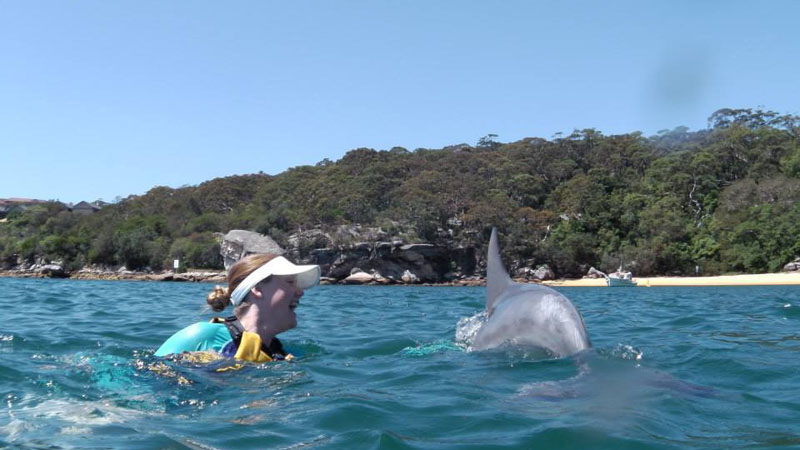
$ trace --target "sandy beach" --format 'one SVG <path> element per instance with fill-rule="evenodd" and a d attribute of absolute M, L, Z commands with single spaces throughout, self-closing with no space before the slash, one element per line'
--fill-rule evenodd
<path fill-rule="evenodd" d="M 700 277 L 634 277 L 633 280 L 637 283 L 637 287 L 684 286 L 745 286 L 768 285 L 800 285 L 800 272 L 791 272 L 789 273 L 776 273 L 731 275 Z M 606 287 L 606 280 L 602 278 L 598 279 L 583 279 L 546 281 L 542 283 L 551 286 L 578 287 Z"/>
<path fill-rule="evenodd" d="M 633 281 L 640 287 L 683 286 L 746 286 L 769 285 L 800 285 L 800 272 L 730 275 L 702 277 L 634 277 Z M 123 271 L 82 270 L 65 276 L 72 279 L 101 280 L 153 281 L 218 282 L 225 282 L 225 272 L 193 270 L 179 275 L 171 272 L 151 273 Z M 606 287 L 606 281 L 603 277 L 598 279 L 585 278 L 581 279 L 565 279 L 542 281 L 541 284 L 550 286 L 573 287 Z M 35 271 L 27 270 L 0 270 L 0 277 L 39 278 L 49 278 L 47 276 Z M 471 278 L 443 283 L 423 284 L 430 286 L 485 286 L 485 278 Z M 323 277 L 320 284 L 358 284 L 356 283 L 346 283 L 341 280 Z M 532 283 L 533 281 L 521 279 L 513 280 L 522 283 Z M 363 284 L 386 284 L 373 282 Z"/>

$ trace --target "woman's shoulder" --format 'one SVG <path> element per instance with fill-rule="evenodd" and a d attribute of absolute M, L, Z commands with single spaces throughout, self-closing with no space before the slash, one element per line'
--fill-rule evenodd
<path fill-rule="evenodd" d="M 210 337 L 221 331 L 226 331 L 226 327 L 222 323 L 206 322 L 197 322 L 188 326 L 176 333 L 177 334 L 184 334 L 188 337 Z"/>
<path fill-rule="evenodd" d="M 154 356 L 164 356 L 169 354 L 176 353 L 213 350 L 218 352 L 225 344 L 231 340 L 230 334 L 224 324 L 220 323 L 202 322 L 197 322 L 182 329 L 174 334 L 163 343 L 156 352 Z"/>

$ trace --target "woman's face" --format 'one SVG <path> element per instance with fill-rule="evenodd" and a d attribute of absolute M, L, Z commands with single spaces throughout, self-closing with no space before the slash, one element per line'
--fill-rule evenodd
<path fill-rule="evenodd" d="M 265 328 L 276 334 L 289 330 L 297 326 L 297 317 L 294 311 L 304 292 L 296 286 L 295 276 L 278 276 L 274 275 L 257 285 L 262 294 L 261 307 L 259 311 L 259 323 Z"/>

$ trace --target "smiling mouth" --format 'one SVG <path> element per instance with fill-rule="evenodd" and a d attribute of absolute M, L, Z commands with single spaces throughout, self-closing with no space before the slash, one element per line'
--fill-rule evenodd
<path fill-rule="evenodd" d="M 299 303 L 298 301 L 293 301 L 289 306 L 290 310 L 294 311 L 297 307 L 298 307 Z"/>

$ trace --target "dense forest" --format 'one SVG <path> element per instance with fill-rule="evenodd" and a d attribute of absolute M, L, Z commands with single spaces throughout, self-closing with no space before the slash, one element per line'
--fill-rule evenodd
<path fill-rule="evenodd" d="M 581 276 L 590 265 L 611 271 L 621 263 L 639 275 L 694 274 L 698 265 L 704 274 L 776 271 L 800 254 L 800 117 L 759 110 L 725 109 L 713 113 L 705 130 L 693 131 L 680 127 L 647 138 L 638 132 L 609 136 L 590 128 L 549 139 L 531 138 L 502 144 L 491 134 L 474 145 L 458 145 L 437 149 L 354 149 L 339 160 L 292 168 L 275 176 L 256 174 L 222 178 L 184 188 L 155 187 L 143 196 L 131 196 L 90 215 L 75 215 L 59 202 L 50 202 L 10 214 L 0 226 L 0 264 L 7 268 L 26 262 L 58 260 L 71 271 L 89 264 L 109 266 L 124 265 L 131 269 L 171 267 L 172 258 L 179 257 L 196 268 L 220 268 L 219 235 L 231 229 L 249 229 L 270 235 L 283 245 L 297 230 L 334 230 L 346 224 L 377 228 L 406 242 L 425 242 L 443 245 L 485 247 L 491 226 L 498 226 L 504 245 L 504 257 L 514 265 L 548 264 L 558 276 Z M 335 245 L 352 245 L 343 237 Z"/>

